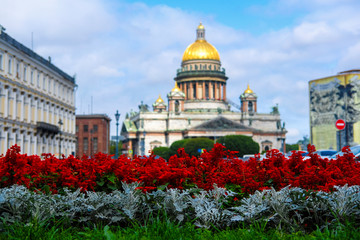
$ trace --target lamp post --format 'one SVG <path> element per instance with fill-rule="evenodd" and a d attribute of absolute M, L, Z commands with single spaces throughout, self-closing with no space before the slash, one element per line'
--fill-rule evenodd
<path fill-rule="evenodd" d="M 118 123 L 120 115 L 118 112 L 118 109 L 115 114 L 116 122 L 116 148 L 115 159 L 118 159 L 118 131 L 119 121 Z"/>
<path fill-rule="evenodd" d="M 60 119 L 58 122 L 59 126 L 60 124 L 59 130 L 60 128 L 59 135 L 60 133 L 59 142 L 59 159 L 61 159 L 61 128 L 63 124 L 62 120 Z"/>

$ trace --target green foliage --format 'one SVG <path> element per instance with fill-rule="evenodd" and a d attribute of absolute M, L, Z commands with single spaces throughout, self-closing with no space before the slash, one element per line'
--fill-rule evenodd
<path fill-rule="evenodd" d="M 184 148 L 184 146 L 188 139 L 184 139 L 176 141 L 171 144 L 170 149 L 172 153 L 172 155 L 177 154 L 177 150 L 180 148 Z"/>
<path fill-rule="evenodd" d="M 116 141 L 112 141 L 111 139 L 110 144 L 110 154 L 115 154 L 116 150 Z M 118 147 L 119 155 L 121 155 L 122 143 L 120 140 L 118 143 Z"/>
<path fill-rule="evenodd" d="M 299 144 L 286 144 L 286 152 L 294 151 L 295 150 L 299 150 Z"/>
<path fill-rule="evenodd" d="M 254 141 L 251 137 L 242 135 L 227 135 L 229 136 L 222 137 L 217 140 L 218 143 L 220 143 L 225 146 L 228 150 L 233 151 L 237 151 L 237 157 L 241 157 L 245 154 L 255 154 L 259 153 L 259 148 L 260 150 L 259 144 Z"/>
<path fill-rule="evenodd" d="M 172 156 L 172 150 L 171 152 L 170 148 L 166 147 L 157 147 L 153 149 L 153 154 L 161 157 L 167 160 Z"/>
<path fill-rule="evenodd" d="M 185 152 L 191 156 L 200 156 L 201 154 L 201 152 L 199 152 L 199 149 L 205 149 L 208 151 L 209 151 L 213 148 L 214 144 L 213 140 L 212 140 L 208 138 L 190 138 L 189 140 L 188 138 L 184 145 Z"/>

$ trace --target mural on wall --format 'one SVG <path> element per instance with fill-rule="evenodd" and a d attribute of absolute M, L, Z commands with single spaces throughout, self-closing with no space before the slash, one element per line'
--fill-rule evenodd
<path fill-rule="evenodd" d="M 313 128 L 322 125 L 334 125 L 337 119 L 344 119 L 347 125 L 346 129 L 337 133 L 338 143 L 342 144 L 337 148 L 344 146 L 344 144 L 353 142 L 353 124 L 360 120 L 360 81 L 359 76 L 354 76 L 344 84 L 336 77 L 332 78 L 328 83 L 311 83 L 310 88 L 310 123 Z"/>

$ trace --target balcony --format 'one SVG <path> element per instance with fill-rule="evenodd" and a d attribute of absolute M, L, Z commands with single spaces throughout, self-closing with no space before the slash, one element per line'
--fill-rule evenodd
<path fill-rule="evenodd" d="M 225 70 L 223 67 L 221 71 L 213 70 L 186 70 L 178 69 L 177 71 L 177 75 L 175 79 L 176 80 L 180 80 L 184 78 L 191 77 L 219 77 L 219 78 L 227 80 L 228 78 L 225 74 Z"/>
<path fill-rule="evenodd" d="M 58 126 L 44 122 L 37 122 L 37 131 L 40 132 L 50 134 L 56 134 L 60 132 L 58 131 L 60 131 Z"/>

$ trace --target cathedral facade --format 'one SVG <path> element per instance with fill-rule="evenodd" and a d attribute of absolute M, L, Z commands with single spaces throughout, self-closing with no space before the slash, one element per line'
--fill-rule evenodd
<path fill-rule="evenodd" d="M 286 130 L 284 125 L 281 121 L 277 107 L 274 107 L 272 112 L 267 114 L 257 112 L 257 95 L 251 90 L 249 84 L 245 91 L 240 94 L 240 100 L 239 111 L 230 111 L 230 101 L 226 96 L 226 87 L 228 79 L 221 65 L 219 54 L 215 47 L 205 40 L 205 27 L 200 23 L 196 31 L 196 41 L 188 46 L 183 55 L 181 68 L 177 70 L 174 87 L 167 95 L 167 103 L 160 97 L 154 102 L 152 111 L 143 102 L 139 107 L 139 111 L 127 114 L 122 126 L 121 133 L 127 140 L 124 145 L 126 154 L 148 155 L 153 148 L 161 146 L 169 147 L 173 142 L 184 138 L 207 137 L 215 140 L 220 137 L 228 135 L 244 135 L 252 137 L 260 146 L 260 151 L 274 149 L 284 150 Z"/>

